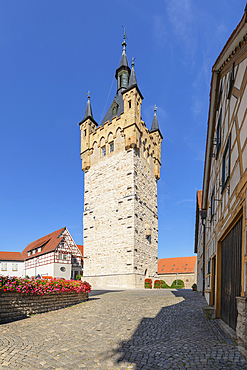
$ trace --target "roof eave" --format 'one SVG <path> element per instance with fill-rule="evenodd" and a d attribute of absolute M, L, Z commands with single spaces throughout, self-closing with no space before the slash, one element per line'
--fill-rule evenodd
<path fill-rule="evenodd" d="M 98 125 L 98 123 L 90 116 L 86 116 L 88 117 L 85 117 L 82 121 L 78 123 L 79 126 L 83 123 L 88 119 L 90 119 L 97 127 Z"/>
<path fill-rule="evenodd" d="M 140 90 L 137 84 L 133 84 L 135 85 L 130 86 L 123 91 L 122 94 L 123 94 L 129 91 L 134 88 L 136 88 L 142 100 L 144 99 L 144 98 L 141 92 L 140 91 Z"/>

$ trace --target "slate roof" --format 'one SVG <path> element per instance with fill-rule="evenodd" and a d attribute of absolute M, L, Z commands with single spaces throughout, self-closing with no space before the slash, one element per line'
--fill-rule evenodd
<path fill-rule="evenodd" d="M 119 116 L 118 117 L 124 112 L 124 104 L 123 97 L 121 91 L 119 91 L 117 95 L 115 97 L 111 105 L 101 123 L 101 125 L 105 125 L 103 124 L 109 120 L 110 122 L 114 116 Z M 115 115 L 112 114 L 112 108 L 115 103 L 119 104 L 118 105 L 117 112 Z"/>
<path fill-rule="evenodd" d="M 24 258 L 20 252 L 10 252 L 0 251 L 0 261 L 24 261 Z"/>
<path fill-rule="evenodd" d="M 167 274 L 186 273 L 193 273 L 195 269 L 195 266 L 197 258 L 196 256 L 191 256 L 193 257 L 185 257 L 167 258 L 159 259 L 158 262 L 158 274 Z"/>
<path fill-rule="evenodd" d="M 163 140 L 163 137 L 160 131 L 158 121 L 157 115 L 156 110 L 157 112 L 157 108 L 155 105 L 154 111 L 154 115 L 152 124 L 151 128 L 150 133 L 157 131 L 159 131 L 160 134 Z"/>
<path fill-rule="evenodd" d="M 22 254 L 25 260 L 35 257 L 36 257 L 55 250 L 64 237 L 59 237 L 62 232 L 67 228 L 65 227 L 62 228 L 35 241 L 31 243 L 23 250 Z M 28 256 L 28 252 L 35 249 L 40 248 L 38 247 L 42 247 L 41 252 L 37 252 Z"/>
<path fill-rule="evenodd" d="M 92 117 L 93 119 L 92 106 L 91 108 L 90 96 L 88 96 L 88 99 L 85 113 L 84 118 L 84 119 L 88 117 Z"/>

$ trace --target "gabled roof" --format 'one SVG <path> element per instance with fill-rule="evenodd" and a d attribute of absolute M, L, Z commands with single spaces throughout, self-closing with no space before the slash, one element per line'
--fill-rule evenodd
<path fill-rule="evenodd" d="M 196 255 L 191 257 L 185 257 L 167 258 L 159 259 L 158 262 L 158 274 L 164 274 L 189 273 L 193 273 L 195 269 L 196 259 L 197 259 Z"/>
<path fill-rule="evenodd" d="M 19 252 L 8 252 L 0 251 L 0 261 L 24 261 L 24 259 L 21 253 Z"/>
<path fill-rule="evenodd" d="M 63 236 L 59 237 L 61 234 L 66 228 L 66 227 L 60 229 L 37 240 L 31 243 L 23 250 L 22 254 L 24 258 L 26 260 L 55 250 L 59 244 L 63 239 Z M 41 252 L 37 252 L 28 256 L 28 252 L 38 248 L 41 247 Z"/>

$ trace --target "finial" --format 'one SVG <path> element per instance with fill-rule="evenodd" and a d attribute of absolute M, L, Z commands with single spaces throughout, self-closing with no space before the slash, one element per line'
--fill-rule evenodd
<path fill-rule="evenodd" d="M 155 105 L 154 108 L 154 113 L 156 116 L 156 112 L 158 107 Z"/>
<path fill-rule="evenodd" d="M 132 64 L 131 62 L 132 66 L 133 68 L 135 64 L 134 65 L 135 60 L 136 59 L 132 57 Z"/>
<path fill-rule="evenodd" d="M 122 45 L 123 47 L 123 53 L 125 53 L 125 49 L 127 45 L 126 41 L 127 37 L 126 35 L 124 26 L 122 25 L 124 33 Z"/>
<path fill-rule="evenodd" d="M 87 92 L 88 98 L 89 101 L 90 99 L 90 91 Z"/>

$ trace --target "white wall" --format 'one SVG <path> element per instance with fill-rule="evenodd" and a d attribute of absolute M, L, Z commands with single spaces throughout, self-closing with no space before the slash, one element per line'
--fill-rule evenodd
<path fill-rule="evenodd" d="M 6 276 L 11 276 L 24 277 L 24 261 L 1 261 L 0 266 L 0 274 Z M 7 263 L 7 270 L 3 269 L 6 265 Z M 15 267 L 17 267 L 17 270 L 15 270 Z"/>

